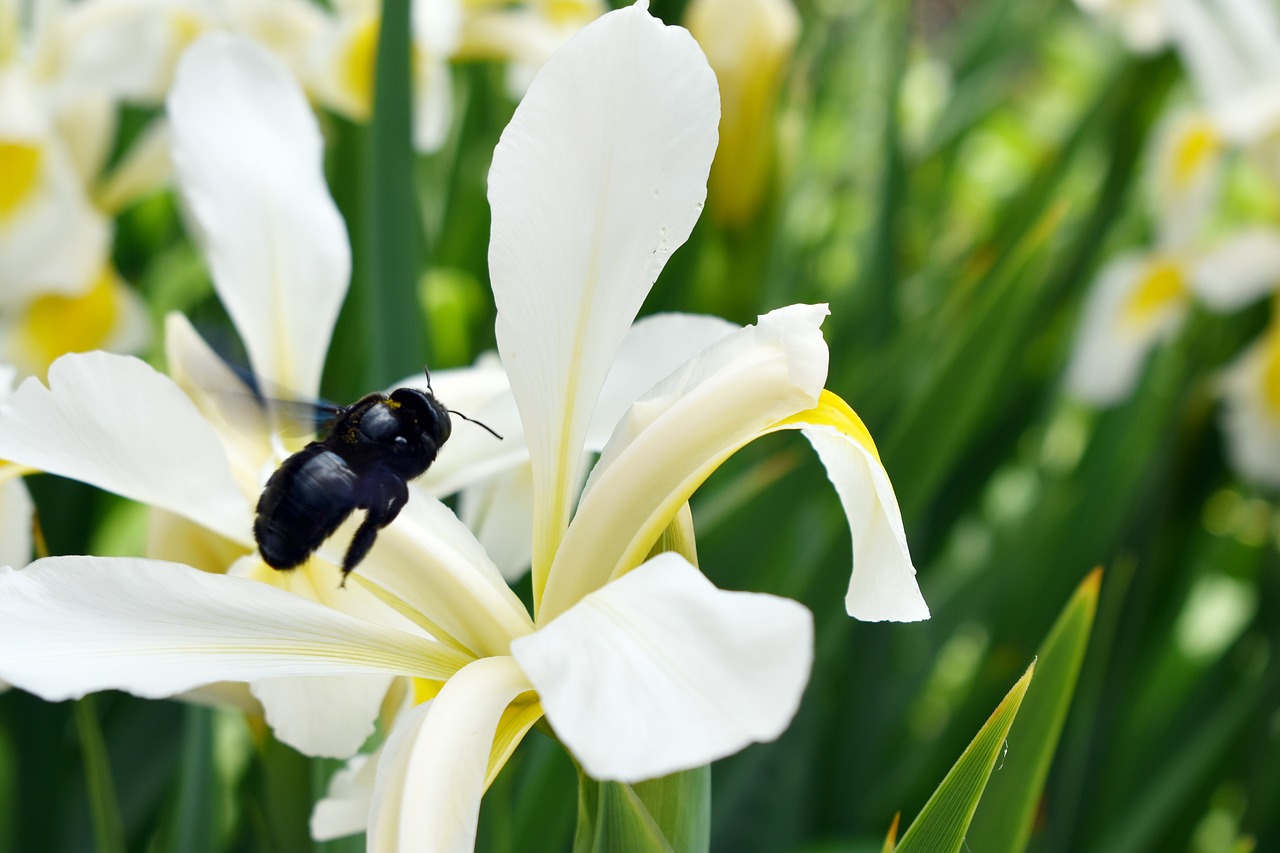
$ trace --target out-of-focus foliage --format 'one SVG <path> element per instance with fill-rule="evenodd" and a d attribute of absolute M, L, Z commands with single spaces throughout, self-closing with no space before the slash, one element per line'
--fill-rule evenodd
<path fill-rule="evenodd" d="M 1031 851 L 1264 850 L 1280 847 L 1280 666 L 1280 521 L 1274 489 L 1232 460 L 1223 371 L 1276 323 L 1265 297 L 1222 312 L 1188 299 L 1183 320 L 1157 339 L 1130 392 L 1106 408 L 1077 399 L 1065 379 L 1093 283 L 1115 256 L 1156 246 L 1169 203 L 1151 202 L 1157 131 L 1182 109 L 1210 106 L 1178 43 L 1140 23 L 1120 25 L 1144 53 L 1066 0 L 800 0 L 794 52 L 750 102 L 769 120 L 743 141 L 727 123 L 721 150 L 768 158 L 751 166 L 751 202 L 712 191 L 707 215 L 658 281 L 644 311 L 707 311 L 744 323 L 780 304 L 830 301 L 831 388 L 856 407 L 877 440 L 900 503 L 932 621 L 914 625 L 852 623 L 841 607 L 850 547 L 843 517 L 818 464 L 789 437 L 770 438 L 732 459 L 692 503 L 701 565 L 720 587 L 766 590 L 801 600 L 816 614 L 815 668 L 800 713 L 782 738 L 720 762 L 711 771 L 711 848 L 719 850 L 874 851 L 897 812 L 908 825 L 1028 662 L 1089 570 L 1104 567 L 1093 634 L 1028 841 Z M 0 697 L 0 850 L 301 850 L 311 845 L 306 820 L 337 762 L 307 761 L 233 713 L 105 694 L 83 705 L 48 705 L 12 690 Z M 498 20 L 474 18 L 461 32 L 447 80 L 452 113 L 437 145 L 370 183 L 381 128 L 354 110 L 322 111 L 329 184 L 353 235 L 356 295 L 382 274 L 372 254 L 389 234 L 421 252 L 393 268 L 412 299 L 422 343 L 375 364 L 403 340 L 368 330 L 392 328 L 391 315 L 367 294 L 348 300 L 326 368 L 325 395 L 346 401 L 426 361 L 439 368 L 467 363 L 494 344 L 487 260 L 486 169 L 520 88 L 521 62 L 493 60 Z M 180 309 L 228 351 L 237 346 L 171 191 L 105 208 L 115 220 L 108 268 L 143 295 L 154 317 Z M 483 801 L 481 850 L 571 849 L 579 804 L 575 768 L 548 737 L 530 736 Z M 146 517 L 121 500 L 45 474 L 28 478 L 50 553 L 141 554 Z M 1244 227 L 1280 227 L 1280 195 L 1252 148 L 1222 142 L 1222 190 L 1203 217 L 1208 238 Z M 135 98 L 117 106 L 104 175 L 118 174 L 147 137 L 158 106 Z M 652 1 L 653 12 L 675 23 L 707 6 L 698 38 L 719 38 L 710 3 Z M 414 216 L 388 223 L 382 208 L 399 178 L 413 191 Z M 581 4 L 529 3 L 573 17 Z M 474 3 L 472 13 L 510 11 L 507 4 Z M 346 839 L 316 849 L 363 849 Z M 1264 377 L 1280 400 L 1280 371 Z"/>

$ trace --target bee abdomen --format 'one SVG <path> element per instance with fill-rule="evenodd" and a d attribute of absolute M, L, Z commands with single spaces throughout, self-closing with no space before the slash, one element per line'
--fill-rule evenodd
<path fill-rule="evenodd" d="M 318 443 L 314 443 L 288 459 L 269 479 L 258 504 L 254 527 L 254 534 L 264 561 L 275 569 L 290 569 L 302 564 L 337 528 L 350 514 L 356 506 L 355 486 L 357 477 L 344 460 Z"/>

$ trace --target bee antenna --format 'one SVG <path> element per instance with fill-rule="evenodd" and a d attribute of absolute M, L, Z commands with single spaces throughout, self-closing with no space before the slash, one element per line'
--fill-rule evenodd
<path fill-rule="evenodd" d="M 431 382 L 431 378 L 429 370 L 429 366 L 424 365 L 423 371 L 425 376 L 429 392 L 434 396 L 434 393 Z"/>
<path fill-rule="evenodd" d="M 479 421 L 469 417 L 462 413 L 451 409 L 447 409 L 445 410 L 452 414 L 457 415 L 467 421 L 475 424 L 481 427 L 500 440 L 504 440 L 502 436 L 490 427 Z"/>

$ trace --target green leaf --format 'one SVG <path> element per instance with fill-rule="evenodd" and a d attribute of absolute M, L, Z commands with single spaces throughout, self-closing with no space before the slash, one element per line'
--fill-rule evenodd
<path fill-rule="evenodd" d="M 968 833 L 968 840 L 972 849 L 1016 852 L 1025 849 L 1050 767 L 1075 690 L 1096 612 L 1102 570 L 1096 568 L 1082 582 L 1042 644 L 1037 655 L 1037 676 L 1009 733 L 1010 747 L 999 772 L 994 774 L 987 786 L 982 807 L 977 812 Z"/>
<path fill-rule="evenodd" d="M 102 853 L 123 853 L 126 848 L 123 824 L 110 767 L 110 760 L 92 696 L 86 696 L 75 703 L 75 718 L 83 755 L 85 781 L 90 803 L 96 849 Z"/>
<path fill-rule="evenodd" d="M 710 767 L 703 767 L 654 780 L 632 784 L 595 781 L 579 771 L 579 821 L 574 843 L 574 853 L 601 853 L 605 851 L 706 851 L 710 843 Z"/>
<path fill-rule="evenodd" d="M 1036 667 L 1034 662 L 1000 703 L 914 820 L 896 849 L 900 853 L 923 851 L 930 853 L 954 853 L 962 848 L 968 828 L 995 764 L 1005 745 L 1007 734 L 1020 707 Z"/>
<path fill-rule="evenodd" d="M 363 281 L 367 321 L 373 325 L 366 330 L 367 376 L 374 387 L 421 369 L 426 343 L 417 298 L 421 235 L 415 194 L 414 153 L 412 142 L 412 95 L 410 5 L 408 0 L 387 0 L 383 5 L 375 69 L 375 87 L 370 143 L 367 148 L 368 190 L 363 266 L 367 273 Z"/>

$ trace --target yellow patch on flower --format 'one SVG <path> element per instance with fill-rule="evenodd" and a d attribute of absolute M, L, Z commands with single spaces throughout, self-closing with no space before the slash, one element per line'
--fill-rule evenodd
<path fill-rule="evenodd" d="M 1186 300 L 1189 295 L 1189 290 L 1181 264 L 1168 260 L 1159 260 L 1150 264 L 1125 305 L 1122 315 L 1124 322 L 1134 325 L 1141 325 L 1149 321 L 1152 316 L 1172 304 Z"/>
<path fill-rule="evenodd" d="M 42 159 L 42 150 L 37 146 L 25 143 L 8 141 L 0 141 L 0 176 L 4 176 L 0 183 L 0 220 L 7 218 L 29 198 L 37 184 Z"/>
<path fill-rule="evenodd" d="M 595 17 L 598 13 L 598 7 L 587 0 L 546 0 L 542 5 L 543 15 L 555 26 L 575 25 L 581 25 Z"/>
<path fill-rule="evenodd" d="M 1207 161 L 1220 149 L 1220 138 L 1211 123 L 1201 121 L 1194 124 L 1178 139 L 1174 147 L 1171 166 L 1173 180 L 1180 189 L 1187 186 L 1203 169 Z"/>
<path fill-rule="evenodd" d="M 829 390 L 823 389 L 820 393 L 818 405 L 811 409 L 792 416 L 780 422 L 777 426 L 781 427 L 794 423 L 809 425 L 824 425 L 833 427 L 842 433 L 852 438 L 875 458 L 877 462 L 881 462 L 878 451 L 868 430 L 860 418 L 847 402 Z"/>
<path fill-rule="evenodd" d="M 205 30 L 204 23 L 196 16 L 187 11 L 175 10 L 169 14 L 168 22 L 174 33 L 175 56 L 179 55 L 199 37 Z"/>
<path fill-rule="evenodd" d="M 1280 420 L 1280 327 L 1273 326 L 1267 335 L 1264 347 L 1263 366 L 1261 373 L 1261 379 L 1263 387 L 1263 399 L 1274 417 Z"/>
<path fill-rule="evenodd" d="M 103 348 L 117 323 L 119 308 L 116 295 L 114 270 L 106 267 L 85 294 L 71 296 L 50 294 L 40 297 L 31 303 L 22 322 L 20 333 L 24 347 L 44 369 L 61 355 L 70 352 L 82 352 Z"/>
<path fill-rule="evenodd" d="M 353 98 L 360 115 L 356 117 L 362 120 L 368 116 L 372 108 L 374 76 L 381 18 L 373 17 L 356 27 L 340 58 L 339 77 L 342 88 Z"/>

